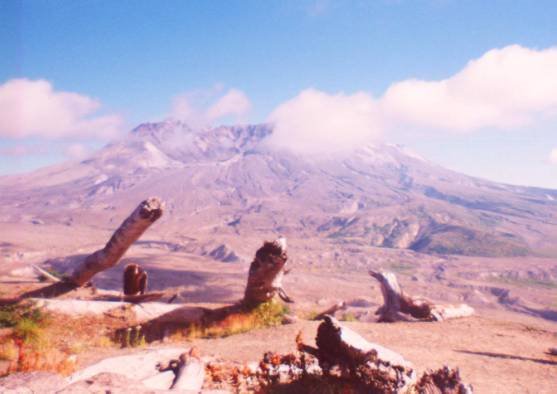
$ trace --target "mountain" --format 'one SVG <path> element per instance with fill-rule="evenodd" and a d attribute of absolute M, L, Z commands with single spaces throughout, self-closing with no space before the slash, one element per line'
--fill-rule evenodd
<path fill-rule="evenodd" d="M 66 226 L 78 233 L 82 228 L 112 230 L 145 196 L 158 195 L 166 201 L 167 210 L 156 231 L 158 242 L 163 239 L 167 248 L 187 249 L 233 262 L 238 256 L 227 240 L 247 237 L 268 238 L 278 233 L 300 240 L 311 239 L 345 248 L 362 246 L 407 249 L 422 253 L 485 256 L 557 255 L 557 191 L 500 184 L 464 175 L 445 169 L 394 145 L 378 144 L 364 146 L 347 157 L 301 155 L 273 148 L 267 141 L 273 127 L 266 125 L 224 126 L 195 131 L 179 121 L 141 124 L 122 139 L 108 145 L 85 160 L 49 167 L 28 174 L 0 177 L 0 221 L 6 225 L 21 225 L 57 229 Z"/>

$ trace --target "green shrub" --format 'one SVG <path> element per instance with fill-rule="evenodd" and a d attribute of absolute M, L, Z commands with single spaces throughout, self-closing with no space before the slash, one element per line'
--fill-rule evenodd
<path fill-rule="evenodd" d="M 39 322 L 30 318 L 23 318 L 15 325 L 13 333 L 15 337 L 20 338 L 24 343 L 29 344 L 38 344 L 41 340 L 43 332 Z"/>
<path fill-rule="evenodd" d="M 285 314 L 289 313 L 288 307 L 281 303 L 273 299 L 269 301 L 261 304 L 256 307 L 252 312 L 256 318 L 258 324 L 263 327 L 275 326 L 281 324 Z"/>
<path fill-rule="evenodd" d="M 348 322 L 351 322 L 358 321 L 358 320 L 354 313 L 350 312 L 347 312 L 343 314 L 340 320 Z"/>
<path fill-rule="evenodd" d="M 47 317 L 40 308 L 37 308 L 32 301 L 18 304 L 11 305 L 0 308 L 0 328 L 11 328 L 15 327 L 23 320 L 27 320 L 40 326 L 46 324 Z"/>

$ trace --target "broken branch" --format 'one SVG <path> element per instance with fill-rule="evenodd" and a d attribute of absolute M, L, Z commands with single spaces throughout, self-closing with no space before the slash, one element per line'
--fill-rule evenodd
<path fill-rule="evenodd" d="M 120 259 L 131 245 L 146 231 L 148 227 L 162 216 L 164 205 L 159 199 L 154 197 L 141 202 L 139 205 L 114 233 L 104 248 L 99 250 L 88 256 L 85 259 L 75 270 L 70 278 L 71 283 L 81 286 L 88 282 L 94 275 L 115 265 Z"/>
<path fill-rule="evenodd" d="M 263 246 L 257 251 L 254 259 L 250 266 L 243 304 L 248 307 L 254 307 L 270 300 L 276 295 L 287 302 L 294 302 L 287 295 L 282 286 L 282 281 L 284 274 L 284 269 L 288 258 L 286 251 L 287 247 L 286 243 L 286 239 L 282 237 L 273 242 L 264 242 Z"/>
<path fill-rule="evenodd" d="M 401 288 L 394 273 L 390 272 L 379 272 L 370 270 L 369 274 L 379 282 L 384 301 L 384 303 L 376 312 L 379 316 L 379 322 L 391 322 L 408 320 L 406 315 L 419 319 L 433 321 L 440 321 L 452 318 L 471 316 L 474 312 L 474 309 L 467 305 L 463 304 L 457 306 L 451 305 L 443 305 L 437 304 L 419 297 L 412 297 L 404 293 Z"/>

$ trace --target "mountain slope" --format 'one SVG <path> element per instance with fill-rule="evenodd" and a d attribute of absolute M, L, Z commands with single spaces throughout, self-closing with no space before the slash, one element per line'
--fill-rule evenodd
<path fill-rule="evenodd" d="M 428 253 L 492 256 L 538 254 L 554 255 L 557 238 L 557 191 L 505 185 L 474 178 L 443 169 L 396 146 L 381 144 L 364 146 L 349 157 L 318 157 L 297 155 L 273 149 L 265 139 L 273 130 L 267 125 L 221 127 L 196 131 L 177 121 L 141 124 L 120 141 L 110 144 L 84 161 L 45 168 L 29 174 L 0 178 L 0 220 L 5 223 L 30 222 L 45 226 L 52 224 L 113 228 L 142 198 L 157 194 L 167 202 L 167 210 L 160 231 L 166 241 L 185 245 L 184 237 L 216 240 L 233 236 L 250 236 L 265 237 L 278 232 L 296 238 L 319 238 L 333 244 L 360 245 L 408 249 Z"/>

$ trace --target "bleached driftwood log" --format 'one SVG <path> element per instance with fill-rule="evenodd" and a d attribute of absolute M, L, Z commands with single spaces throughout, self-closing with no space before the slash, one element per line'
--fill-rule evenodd
<path fill-rule="evenodd" d="M 282 287 L 282 280 L 285 273 L 284 269 L 288 258 L 286 251 L 287 248 L 286 239 L 281 237 L 273 242 L 264 242 L 263 246 L 257 251 L 254 259 L 250 266 L 246 288 L 243 301 L 243 305 L 251 308 L 270 300 L 277 295 L 286 302 L 293 302 L 287 295 Z"/>
<path fill-rule="evenodd" d="M 164 297 L 166 296 L 165 292 L 148 292 L 143 294 L 129 295 L 125 295 L 120 299 L 125 302 L 134 303 L 151 302 L 159 300 Z"/>
<path fill-rule="evenodd" d="M 320 367 L 326 375 L 336 365 L 349 372 L 356 381 L 366 386 L 369 392 L 380 392 L 389 393 L 402 392 L 416 382 L 416 375 L 412 364 L 397 353 L 380 345 L 369 342 L 354 331 L 342 325 L 331 316 L 327 315 L 319 326 L 316 339 L 317 349 L 303 344 L 298 340 L 298 349 L 318 357 Z"/>
<path fill-rule="evenodd" d="M 129 296 L 143 295 L 145 293 L 147 285 L 147 273 L 137 264 L 128 264 L 124 270 L 123 277 L 123 287 L 124 295 Z"/>
<path fill-rule="evenodd" d="M 435 304 L 428 300 L 416 297 L 412 297 L 404 293 L 401 288 L 394 273 L 388 272 L 369 271 L 369 274 L 379 282 L 381 287 L 384 303 L 376 312 L 379 316 L 379 322 L 394 322 L 408 319 L 405 315 L 411 315 L 413 318 L 434 321 L 440 321 L 452 318 L 471 316 L 475 310 L 466 304 L 454 305 L 445 305 Z"/>
<path fill-rule="evenodd" d="M 34 264 L 31 264 L 31 267 L 37 271 L 41 277 L 42 277 L 47 281 L 53 283 L 57 283 L 61 281 L 61 279 L 51 274 L 47 271 Z"/>
<path fill-rule="evenodd" d="M 88 256 L 79 264 L 70 277 L 64 277 L 61 281 L 39 267 L 34 267 L 38 272 L 52 282 L 50 285 L 28 291 L 16 297 L 0 298 L 0 305 L 10 305 L 28 298 L 53 298 L 78 289 L 89 283 L 90 279 L 96 274 L 115 265 L 127 250 L 146 230 L 151 224 L 161 217 L 165 205 L 155 196 L 142 202 L 120 226 L 114 233 L 104 248 L 99 250 Z M 151 295 L 131 295 L 132 302 L 140 302 L 143 296 L 147 298 L 160 298 L 159 293 Z"/>
<path fill-rule="evenodd" d="M 166 364 L 158 364 L 157 368 L 159 372 L 172 371 L 175 376 L 170 389 L 198 393 L 201 389 L 205 379 L 205 366 L 196 348 L 191 348 L 189 352 L 182 353 L 178 359 L 171 360 Z"/>
<path fill-rule="evenodd" d="M 344 300 L 333 305 L 322 312 L 316 315 L 312 320 L 320 320 L 324 319 L 326 315 L 329 315 L 334 316 L 334 315 L 338 310 L 342 310 L 346 309 L 346 302 L 345 304 Z"/>
<path fill-rule="evenodd" d="M 115 232 L 103 249 L 101 249 L 86 257 L 84 261 L 77 267 L 69 279 L 74 284 L 81 286 L 88 282 L 94 275 L 115 265 L 131 245 L 146 231 L 149 226 L 162 216 L 164 205 L 158 198 L 152 197 L 142 202 L 120 226 Z"/>

